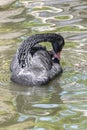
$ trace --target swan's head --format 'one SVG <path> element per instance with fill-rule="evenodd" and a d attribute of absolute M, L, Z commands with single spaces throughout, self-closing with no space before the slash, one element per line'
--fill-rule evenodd
<path fill-rule="evenodd" d="M 64 39 L 61 35 L 56 35 L 56 37 L 52 42 L 52 44 L 54 52 L 54 57 L 60 61 L 60 54 L 64 45 L 65 44 Z"/>

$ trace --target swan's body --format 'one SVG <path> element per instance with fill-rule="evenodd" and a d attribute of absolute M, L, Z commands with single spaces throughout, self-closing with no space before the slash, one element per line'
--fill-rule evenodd
<path fill-rule="evenodd" d="M 38 44 L 40 42 L 47 41 L 51 42 L 55 52 L 61 51 L 64 44 L 64 40 L 63 39 L 60 35 L 56 34 L 37 34 L 30 37 L 21 44 L 18 50 L 11 63 L 11 70 L 12 74 L 11 76 L 11 80 L 17 83 L 24 85 L 39 85 L 47 83 L 47 82 L 55 76 L 60 74 L 62 71 L 62 69 L 59 63 L 58 59 L 55 58 L 54 57 L 54 53 L 52 51 L 51 53 L 46 50 L 47 49 L 39 45 L 35 45 Z M 58 38 L 59 39 L 61 43 L 61 39 L 62 41 L 62 42 L 59 46 L 58 43 Z M 57 49 L 55 49 L 55 46 L 57 43 Z M 54 44 L 54 40 L 55 41 L 55 45 L 52 44 Z M 53 61 L 53 57 L 54 59 Z"/>

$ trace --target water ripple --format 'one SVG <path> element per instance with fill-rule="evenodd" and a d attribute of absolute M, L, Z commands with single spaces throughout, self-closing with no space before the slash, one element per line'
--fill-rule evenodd
<path fill-rule="evenodd" d="M 0 85 L 3 86 L 8 86 L 9 82 L 10 82 L 9 79 L 10 78 L 9 75 L 9 71 L 7 70 L 8 68 L 9 63 L 8 65 L 9 61 L 6 60 L 6 62 L 3 60 L 2 64 L 1 62 L 0 71 Z"/>
<path fill-rule="evenodd" d="M 33 105 L 32 106 L 32 107 L 41 108 L 46 108 L 44 109 L 52 108 L 50 109 L 58 107 L 58 104 L 35 104 Z"/>
<path fill-rule="evenodd" d="M 49 9 L 48 7 L 44 7 L 44 8 L 42 8 L 42 10 L 41 9 L 39 10 L 39 7 L 37 11 L 28 12 L 32 15 L 35 16 L 35 18 L 40 18 L 42 20 L 43 23 L 46 23 L 46 22 L 49 18 L 53 18 L 53 14 L 55 16 L 57 15 L 57 13 L 62 12 L 62 9 L 57 9 L 58 8 L 50 7 Z M 47 9 L 46 8 L 47 8 Z M 44 10 L 43 9 L 44 9 Z M 55 13 L 54 13 L 55 12 Z"/>
<path fill-rule="evenodd" d="M 10 17 L 14 17 L 21 14 L 22 12 L 23 14 L 24 9 L 23 8 L 19 8 L 19 9 L 14 10 L 16 9 L 13 10 L 3 11 L 0 12 L 0 23 L 14 22 L 20 22 L 25 20 L 25 18 L 21 18 L 13 19 Z"/>
<path fill-rule="evenodd" d="M 22 30 L 21 32 L 16 31 L 8 33 L 0 34 L 0 39 L 3 40 L 10 39 L 17 38 L 24 34 L 25 34 L 26 30 Z M 22 33 L 22 31 L 23 31 L 23 32 Z"/>
<path fill-rule="evenodd" d="M 73 10 L 81 10 L 79 11 L 86 9 L 87 9 L 87 6 L 85 5 L 80 5 L 75 7 L 74 5 Z"/>
<path fill-rule="evenodd" d="M 7 1 L 0 0 L 0 8 L 4 8 L 10 5 L 16 1 L 17 0 L 5 0 Z"/>

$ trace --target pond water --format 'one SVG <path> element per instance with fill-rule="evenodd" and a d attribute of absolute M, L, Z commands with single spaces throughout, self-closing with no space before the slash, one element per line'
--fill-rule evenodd
<path fill-rule="evenodd" d="M 5 0 L 0 0 L 0 130 L 87 130 L 87 0 L 9 0 L 3 1 Z M 40 33 L 44 33 L 47 32 L 53 32 L 60 33 L 65 39 L 66 44 L 62 52 L 61 61 L 62 66 L 64 70 L 63 75 L 59 78 L 57 77 L 52 81 L 48 84 L 42 87 L 30 87 L 32 86 L 26 87 L 27 86 L 22 87 L 10 81 L 10 72 L 9 68 L 12 58 L 21 42 L 27 37 L 33 34 Z"/>

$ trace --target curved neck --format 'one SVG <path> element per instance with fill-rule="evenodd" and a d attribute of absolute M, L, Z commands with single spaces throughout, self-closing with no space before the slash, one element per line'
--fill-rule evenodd
<path fill-rule="evenodd" d="M 18 56 L 19 64 L 22 62 L 24 62 L 24 60 L 27 55 L 27 53 L 31 51 L 32 47 L 41 42 L 51 42 L 53 46 L 53 43 L 58 40 L 59 36 L 58 34 L 52 33 L 49 33 L 45 34 L 39 34 L 33 35 L 25 40 L 21 45 L 18 50 Z"/>
<path fill-rule="evenodd" d="M 29 50 L 30 47 L 30 49 L 35 45 L 41 42 L 51 42 L 52 43 L 56 41 L 59 36 L 58 34 L 50 33 L 46 34 L 40 34 L 32 35 L 31 37 L 27 38 L 28 39 L 24 41 L 21 46 L 23 46 L 23 48 L 26 46 L 27 46 Z M 26 45 L 25 45 L 25 44 L 26 44 Z"/>
<path fill-rule="evenodd" d="M 31 44 L 35 45 L 36 44 L 40 42 L 49 42 L 53 43 L 56 39 L 58 36 L 57 34 L 49 33 L 47 34 L 38 34 L 31 36 L 28 40 L 32 42 Z"/>

